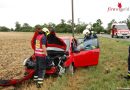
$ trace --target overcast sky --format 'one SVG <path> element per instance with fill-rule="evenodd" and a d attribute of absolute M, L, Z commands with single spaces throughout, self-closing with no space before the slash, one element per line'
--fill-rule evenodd
<path fill-rule="evenodd" d="M 33 26 L 37 24 L 42 24 L 52 22 L 57 24 L 58 22 L 59 24 L 61 19 L 65 19 L 67 21 L 71 19 L 71 0 L 0 0 L 0 26 L 6 26 L 10 28 L 13 27 L 14 29 L 16 20 L 22 24 L 26 22 L 27 23 Z M 80 21 L 87 23 L 92 22 L 92 23 L 96 21 L 96 20 L 100 18 L 103 22 L 103 26 L 105 26 L 106 27 L 108 22 L 109 22 L 113 19 L 118 20 L 116 21 L 125 20 L 130 14 L 130 10 L 121 12 L 117 11 L 109 11 L 108 13 L 108 7 L 117 8 L 118 3 L 119 1 L 122 5 L 122 8 L 128 8 L 130 9 L 130 0 L 74 0 L 74 10 L 75 22 L 78 23 L 78 17 Z"/>

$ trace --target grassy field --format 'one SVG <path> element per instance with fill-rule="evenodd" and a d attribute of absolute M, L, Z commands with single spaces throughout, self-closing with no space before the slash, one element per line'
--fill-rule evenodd
<path fill-rule="evenodd" d="M 101 49 L 99 64 L 96 66 L 89 67 L 83 68 L 78 68 L 73 76 L 67 75 L 61 76 L 63 77 L 54 78 L 50 77 L 50 78 L 45 79 L 43 87 L 39 90 L 115 90 L 121 88 L 130 88 L 130 81 L 125 80 L 123 77 L 123 76 L 127 74 L 127 63 L 128 51 L 128 47 L 130 44 L 130 42 L 126 41 L 123 41 L 115 39 L 101 38 L 100 36 L 99 40 L 100 44 L 100 51 Z M 1 31 L 0 36 L 0 78 L 11 78 L 15 77 L 17 78 L 22 77 L 24 70 L 22 64 L 24 58 L 28 57 L 33 54 L 33 51 L 31 50 L 30 43 L 31 38 L 33 34 L 34 33 L 13 33 L 15 32 L 9 33 L 2 33 Z M 19 90 L 37 90 L 37 89 L 34 83 L 32 82 L 25 82 L 16 89 Z M 11 90 L 8 88 L 2 88 L 5 90 Z M 63 36 L 63 34 L 58 34 L 59 36 Z M 64 36 L 67 35 L 69 34 L 64 34 Z"/>

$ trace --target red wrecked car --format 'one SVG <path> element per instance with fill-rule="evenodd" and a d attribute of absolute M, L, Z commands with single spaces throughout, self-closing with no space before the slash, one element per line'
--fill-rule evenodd
<path fill-rule="evenodd" d="M 73 74 L 75 68 L 80 67 L 90 66 L 97 65 L 98 63 L 100 51 L 99 46 L 98 38 L 93 37 L 88 39 L 84 41 L 84 39 L 82 38 L 76 38 L 78 39 L 71 37 L 58 37 L 54 34 L 50 34 L 47 38 L 48 39 L 47 46 L 47 51 L 48 53 L 47 62 L 48 60 L 47 64 L 46 75 L 61 75 L 65 73 L 66 72 Z M 35 70 L 34 71 L 35 63 L 35 57 L 33 54 L 32 56 L 26 59 L 25 59 L 24 63 L 25 67 L 25 75 L 24 77 L 20 79 L 4 80 L 0 80 L 0 86 L 4 86 L 15 85 L 20 83 L 26 80 L 33 78 L 33 77 Z"/>

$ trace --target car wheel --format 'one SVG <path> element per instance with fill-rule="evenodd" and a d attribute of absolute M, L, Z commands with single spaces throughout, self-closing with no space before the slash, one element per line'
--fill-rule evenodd
<path fill-rule="evenodd" d="M 68 66 L 70 67 L 66 67 L 66 73 L 72 75 L 74 74 L 75 69 L 73 64 L 72 63 Z"/>
<path fill-rule="evenodd" d="M 127 38 L 123 36 L 120 38 L 124 39 Z"/>
<path fill-rule="evenodd" d="M 119 37 L 116 32 L 116 38 L 120 38 Z"/>

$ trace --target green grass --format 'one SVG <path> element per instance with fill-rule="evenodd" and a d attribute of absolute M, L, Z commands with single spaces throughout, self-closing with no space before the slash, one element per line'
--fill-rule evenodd
<path fill-rule="evenodd" d="M 46 80 L 45 80 L 44 84 L 45 83 L 41 90 L 115 90 L 119 88 L 130 88 L 130 81 L 128 81 L 123 78 L 127 73 L 127 63 L 128 51 L 128 47 L 130 44 L 130 42 L 126 41 L 118 40 L 114 39 L 102 38 L 100 36 L 99 40 L 100 44 L 100 56 L 99 63 L 97 66 L 93 66 L 84 68 L 78 68 L 73 76 L 68 75 L 64 75 L 53 80 L 53 78 L 50 78 Z M 27 88 L 26 86 L 24 86 L 28 89 L 22 89 L 25 90 L 36 90 L 35 86 L 33 85 Z M 45 87 L 46 85 L 46 89 Z M 35 89 L 32 89 L 33 88 Z"/>
<path fill-rule="evenodd" d="M 126 41 L 117 40 L 113 39 L 103 38 L 99 38 L 100 42 L 100 48 L 101 50 L 99 64 L 96 66 L 86 68 L 82 68 L 78 69 L 73 77 L 67 76 L 69 77 L 63 76 L 63 77 L 58 79 L 50 89 L 51 90 L 115 90 L 118 88 L 130 88 L 130 81 L 128 81 L 123 78 L 127 73 L 127 63 L 128 51 L 128 47 L 130 43 L 130 42 Z"/>

